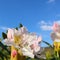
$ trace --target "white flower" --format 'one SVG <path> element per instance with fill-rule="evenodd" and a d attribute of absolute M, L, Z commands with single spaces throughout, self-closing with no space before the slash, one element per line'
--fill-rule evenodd
<path fill-rule="evenodd" d="M 28 56 L 32 58 L 34 58 L 34 56 L 33 52 L 38 52 L 40 50 L 39 43 L 41 41 L 41 37 L 39 37 L 34 33 L 29 33 L 25 27 L 21 27 L 21 28 L 17 30 L 15 29 L 8 29 L 7 37 L 4 41 L 4 44 L 8 46 L 12 46 L 12 45 L 18 49 L 22 49 L 21 50 L 23 54 L 23 55 Z"/>

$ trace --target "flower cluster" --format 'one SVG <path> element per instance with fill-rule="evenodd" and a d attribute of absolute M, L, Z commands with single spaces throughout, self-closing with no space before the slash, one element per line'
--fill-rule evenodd
<path fill-rule="evenodd" d="M 57 53 L 56 56 L 59 57 L 60 55 L 59 53 L 60 49 L 60 24 L 56 23 L 54 23 L 52 29 L 53 27 L 53 32 L 51 33 L 51 37 L 54 43 L 53 42 L 54 48 L 55 53 Z"/>
<path fill-rule="evenodd" d="M 34 52 L 38 52 L 40 50 L 39 41 L 40 43 L 42 39 L 41 36 L 37 36 L 35 33 L 31 33 L 27 31 L 27 30 L 24 26 L 18 29 L 19 30 L 13 29 L 8 29 L 7 37 L 4 41 L 4 44 L 8 46 L 13 46 L 19 50 L 21 50 L 24 56 L 30 56 L 28 57 L 34 58 Z"/>

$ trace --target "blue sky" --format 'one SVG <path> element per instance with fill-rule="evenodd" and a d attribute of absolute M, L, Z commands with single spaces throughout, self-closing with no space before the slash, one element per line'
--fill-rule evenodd
<path fill-rule="evenodd" d="M 31 32 L 35 32 L 39 35 L 42 35 L 43 40 L 44 40 L 50 43 L 51 45 L 52 43 L 52 41 L 50 37 L 51 31 L 52 33 L 51 27 L 55 21 L 58 22 L 56 21 L 60 22 L 60 0 L 0 0 L 0 36 L 1 38 L 1 33 L 4 31 L 5 32 L 7 28 L 11 28 L 15 27 L 19 25 L 19 23 L 21 23 L 25 26 L 27 27 L 25 28 L 29 29 L 27 30 Z M 46 46 L 46 45 L 42 43 L 41 46 Z"/>

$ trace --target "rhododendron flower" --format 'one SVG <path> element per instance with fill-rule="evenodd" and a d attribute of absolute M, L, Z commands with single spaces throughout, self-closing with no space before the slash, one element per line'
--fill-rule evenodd
<path fill-rule="evenodd" d="M 60 23 L 58 22 L 56 23 L 54 23 L 53 28 L 53 32 L 51 33 L 51 37 L 53 41 L 54 39 L 54 44 L 53 42 L 54 47 L 54 51 L 57 52 L 56 56 L 59 57 L 60 45 Z"/>
<path fill-rule="evenodd" d="M 60 24 L 56 23 L 54 23 L 52 28 L 54 32 L 55 32 L 57 36 L 60 36 Z"/>
<path fill-rule="evenodd" d="M 41 36 L 39 37 L 34 33 L 29 33 L 25 27 L 21 27 L 21 28 L 17 30 L 15 29 L 9 29 L 7 34 L 7 38 L 4 40 L 4 44 L 8 46 L 13 46 L 19 50 L 20 49 L 22 51 L 23 55 L 28 56 L 32 58 L 34 58 L 34 52 L 38 52 L 40 50 L 39 41 L 40 43 L 42 39 Z M 16 54 L 14 50 L 13 55 L 14 57 Z"/>

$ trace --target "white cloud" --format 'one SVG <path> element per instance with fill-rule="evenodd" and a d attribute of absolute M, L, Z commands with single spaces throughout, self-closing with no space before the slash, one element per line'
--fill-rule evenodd
<path fill-rule="evenodd" d="M 52 26 L 51 22 L 47 22 L 42 20 L 43 21 L 41 21 L 38 23 L 41 29 L 44 30 L 51 30 L 52 28 L 51 24 Z"/>
<path fill-rule="evenodd" d="M 46 25 L 47 23 L 46 22 L 42 20 L 42 22 L 41 20 L 38 24 L 42 25 Z"/>
<path fill-rule="evenodd" d="M 44 30 L 52 30 L 52 26 L 44 25 L 43 24 L 40 28 Z"/>
<path fill-rule="evenodd" d="M 56 1 L 55 0 L 48 0 L 47 3 L 51 3 Z"/>
<path fill-rule="evenodd" d="M 10 28 L 2 26 L 0 28 L 2 30 L 8 30 Z"/>
<path fill-rule="evenodd" d="M 42 22 L 41 20 L 38 24 L 40 28 L 40 29 L 45 30 L 52 30 L 52 26 L 54 23 L 55 22 L 59 24 L 60 24 L 60 20 L 54 21 L 53 22 L 51 21 L 47 22 L 42 20 Z"/>

